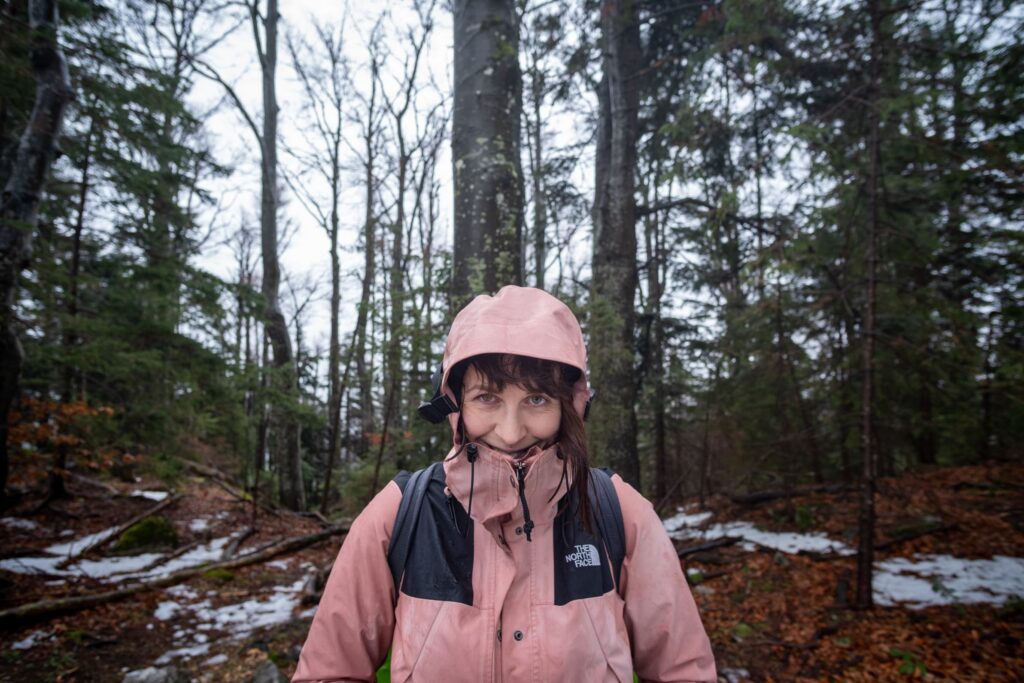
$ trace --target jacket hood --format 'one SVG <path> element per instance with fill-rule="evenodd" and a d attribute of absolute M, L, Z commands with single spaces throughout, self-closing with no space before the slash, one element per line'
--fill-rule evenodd
<path fill-rule="evenodd" d="M 458 404 L 457 398 L 448 386 L 450 371 L 457 363 L 477 355 L 491 353 L 518 355 L 559 362 L 580 369 L 581 375 L 573 387 L 574 407 L 582 418 L 589 398 L 586 370 L 586 350 L 580 325 L 572 311 L 560 300 L 540 289 L 507 285 L 493 296 L 479 295 L 457 314 L 447 338 L 443 360 L 442 392 Z M 456 430 L 458 412 L 449 415 L 452 430 Z"/>

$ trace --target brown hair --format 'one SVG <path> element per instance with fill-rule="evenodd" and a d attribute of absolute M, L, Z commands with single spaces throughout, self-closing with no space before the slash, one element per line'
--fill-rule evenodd
<path fill-rule="evenodd" d="M 564 463 L 564 471 L 570 482 L 569 491 L 577 502 L 577 514 L 585 529 L 591 530 L 591 506 L 589 498 L 590 470 L 586 434 L 582 418 L 576 411 L 573 401 L 573 387 L 582 374 L 578 368 L 558 362 L 511 354 L 492 353 L 474 356 L 458 363 L 449 373 L 448 384 L 461 406 L 464 375 L 470 366 L 475 368 L 489 385 L 500 391 L 508 384 L 523 386 L 527 391 L 545 394 L 557 400 L 561 408 L 561 420 L 557 440 L 557 453 Z"/>

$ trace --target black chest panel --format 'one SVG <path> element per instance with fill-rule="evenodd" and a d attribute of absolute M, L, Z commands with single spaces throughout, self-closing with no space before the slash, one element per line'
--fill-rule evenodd
<path fill-rule="evenodd" d="M 609 563 L 599 538 L 584 529 L 572 504 L 563 504 L 554 521 L 553 540 L 554 605 L 564 605 L 574 600 L 600 596 L 614 589 Z M 571 494 L 565 498 L 574 498 Z"/>
<path fill-rule="evenodd" d="M 408 596 L 424 599 L 452 601 L 468 605 L 473 605 L 472 575 L 473 571 L 473 523 L 457 500 L 446 495 L 443 467 L 436 467 L 430 480 L 416 521 L 400 590 Z M 404 480 L 398 484 L 404 489 Z"/>
<path fill-rule="evenodd" d="M 389 548 L 389 561 L 396 583 L 404 594 L 417 598 L 473 604 L 472 576 L 474 556 L 473 523 L 460 503 L 453 497 L 445 496 L 444 469 L 437 463 L 423 473 L 430 476 L 419 507 L 413 504 L 415 493 L 409 485 L 410 473 L 402 472 L 394 478 L 412 507 L 405 516 L 399 511 L 394 534 L 399 535 L 397 530 L 407 524 L 408 548 L 403 568 L 400 552 Z M 575 511 L 575 496 L 571 493 L 561 501 L 552 529 L 553 557 L 554 605 L 564 605 L 574 600 L 601 596 L 614 589 L 611 566 L 600 535 L 585 531 Z M 596 518 L 601 534 L 611 533 L 606 516 L 613 517 L 618 510 L 617 498 L 598 507 Z M 593 487 L 598 473 L 595 469 L 591 484 L 591 500 L 598 500 L 599 489 Z M 621 540 L 616 546 L 614 535 L 610 548 L 622 547 Z M 608 490 L 612 486 L 606 475 Z"/>

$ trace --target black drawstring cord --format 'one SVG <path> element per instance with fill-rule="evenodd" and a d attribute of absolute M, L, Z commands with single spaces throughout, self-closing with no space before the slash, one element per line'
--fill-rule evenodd
<path fill-rule="evenodd" d="M 471 477 L 467 516 L 467 524 L 465 528 L 460 527 L 457 518 L 454 505 L 454 496 L 449 494 L 447 497 L 447 502 L 452 522 L 460 536 L 464 538 L 467 534 L 471 518 L 473 499 L 473 493 L 475 486 L 475 465 L 478 455 L 478 449 L 475 443 L 468 443 L 468 447 L 463 440 L 463 445 L 455 455 L 456 456 L 465 449 L 467 453 L 467 459 L 471 465 Z"/>
<path fill-rule="evenodd" d="M 523 509 L 524 521 L 523 530 L 525 533 L 528 542 L 532 542 L 531 533 L 534 527 L 534 523 L 531 519 L 529 509 L 525 495 L 525 466 L 523 462 L 516 465 L 517 470 L 519 494 L 521 505 Z"/>

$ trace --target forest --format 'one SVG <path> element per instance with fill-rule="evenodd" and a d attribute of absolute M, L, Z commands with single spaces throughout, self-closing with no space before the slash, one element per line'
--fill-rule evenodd
<path fill-rule="evenodd" d="M 569 304 L 584 326 L 594 399 L 586 430 L 591 459 L 639 488 L 666 520 L 712 639 L 722 680 L 1017 680 L 1024 672 L 1024 240 L 1024 6 L 1011 0 L 432 0 L 319 6 L 275 0 L 4 0 L 0 8 L 0 572 L 0 680 L 118 680 L 130 670 L 174 663 L 190 676 L 247 682 L 264 663 L 291 672 L 324 578 L 352 519 L 397 472 L 419 469 L 445 455 L 450 430 L 418 419 L 455 313 L 474 296 L 512 283 L 544 289 Z M 183 643 L 181 618 L 209 589 L 214 608 L 285 595 L 261 630 Z M 980 564 L 945 577 L 897 565 L 938 554 L 953 561 L 994 563 L 981 597 L 956 583 Z M 914 602 L 887 591 L 910 573 L 941 599 Z M 834 540 L 819 547 L 779 545 L 784 532 Z M 129 532 L 154 533 L 135 549 Z"/>

